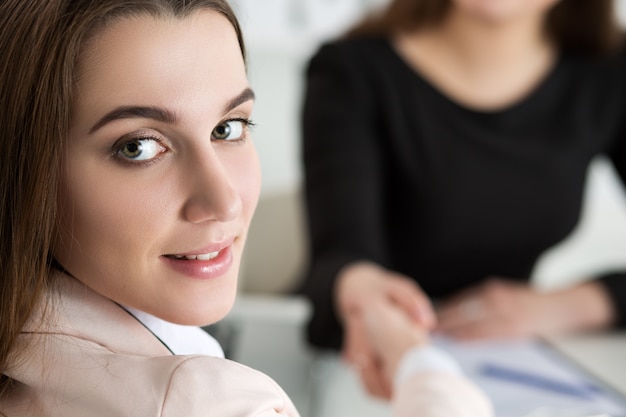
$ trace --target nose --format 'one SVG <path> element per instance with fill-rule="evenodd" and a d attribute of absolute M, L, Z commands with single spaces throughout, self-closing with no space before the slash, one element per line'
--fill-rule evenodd
<path fill-rule="evenodd" d="M 204 158 L 199 155 L 194 159 L 194 163 L 190 163 L 186 172 L 186 176 L 183 180 L 190 191 L 183 208 L 183 215 L 187 221 L 194 223 L 209 221 L 229 222 L 236 219 L 242 213 L 242 202 L 241 197 L 232 183 L 233 179 L 228 169 L 221 162 L 214 152 L 210 157 Z"/>

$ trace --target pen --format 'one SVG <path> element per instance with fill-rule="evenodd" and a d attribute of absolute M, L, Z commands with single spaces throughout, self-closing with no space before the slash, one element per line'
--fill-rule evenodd
<path fill-rule="evenodd" d="M 591 398 L 588 392 L 583 388 L 577 385 L 529 372 L 511 368 L 497 364 L 485 364 L 479 369 L 482 375 L 524 385 L 535 388 L 549 391 L 560 394 L 572 396 L 587 400 Z"/>

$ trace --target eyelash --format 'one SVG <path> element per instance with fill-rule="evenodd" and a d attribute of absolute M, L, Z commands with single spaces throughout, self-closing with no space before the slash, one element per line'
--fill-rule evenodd
<path fill-rule="evenodd" d="M 235 144 L 239 142 L 245 141 L 248 137 L 248 132 L 257 125 L 250 119 L 246 118 L 233 118 L 227 119 L 222 121 L 216 125 L 216 127 L 231 122 L 242 122 L 244 130 L 240 138 L 236 139 L 228 140 L 221 140 L 216 138 L 213 140 L 223 141 Z M 213 135 L 213 130 L 212 133 Z"/>
<path fill-rule="evenodd" d="M 154 141 L 159 145 L 168 148 L 162 144 L 163 140 L 155 136 L 136 136 L 115 144 L 112 152 L 111 157 L 119 162 L 134 166 L 146 166 L 158 161 L 160 158 L 157 156 L 148 160 L 133 160 L 121 155 L 121 152 L 124 147 L 131 143 L 142 141 Z M 229 140 L 221 140 L 213 137 L 213 130 L 211 133 L 211 140 L 221 141 L 236 144 L 244 141 L 248 139 L 248 134 L 249 130 L 255 127 L 256 123 L 247 118 L 230 118 L 222 121 L 215 126 L 217 126 L 225 124 L 229 122 L 241 122 L 244 126 L 244 131 L 240 138 Z"/>
<path fill-rule="evenodd" d="M 131 137 L 121 142 L 114 145 L 111 157 L 119 162 L 133 166 L 146 166 L 158 161 L 161 158 L 158 156 L 168 151 L 166 150 L 161 152 L 153 158 L 146 160 L 133 160 L 129 158 L 122 155 L 121 153 L 124 147 L 132 143 L 143 141 L 153 141 L 158 145 L 162 147 L 167 149 L 167 146 L 163 145 L 163 140 L 155 136 L 151 136 L 141 136 Z"/>

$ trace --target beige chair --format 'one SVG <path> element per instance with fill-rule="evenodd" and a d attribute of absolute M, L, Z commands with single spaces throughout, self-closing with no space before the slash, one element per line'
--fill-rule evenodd
<path fill-rule="evenodd" d="M 307 254 L 302 195 L 300 190 L 294 190 L 262 196 L 260 200 L 254 217 L 252 221 L 242 262 L 239 289 L 240 293 L 249 294 L 284 294 L 293 291 L 301 280 Z"/>

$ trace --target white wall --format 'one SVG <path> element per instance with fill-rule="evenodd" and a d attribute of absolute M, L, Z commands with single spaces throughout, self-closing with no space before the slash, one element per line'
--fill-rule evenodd
<path fill-rule="evenodd" d="M 322 41 L 338 34 L 370 10 L 383 4 L 388 0 L 231 0 L 241 19 L 247 37 L 250 81 L 258 96 L 254 118 L 257 123 L 254 134 L 263 170 L 262 201 L 292 196 L 299 190 L 302 179 L 300 157 L 300 115 L 305 64 Z M 539 262 L 533 275 L 538 284 L 543 287 L 554 287 L 589 276 L 603 266 L 626 266 L 626 202 L 622 188 L 610 166 L 601 158 L 591 166 L 582 222 L 569 239 L 546 253 Z M 242 288 L 252 291 L 278 291 L 289 287 L 289 280 L 298 273 L 305 249 L 298 240 L 303 232 L 300 213 L 293 213 L 300 203 L 289 200 L 288 213 L 278 212 L 274 209 L 260 210 L 253 223 L 248 261 L 244 262 Z M 626 23 L 626 0 L 617 0 L 619 14 Z"/>

